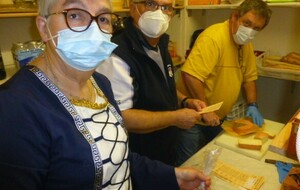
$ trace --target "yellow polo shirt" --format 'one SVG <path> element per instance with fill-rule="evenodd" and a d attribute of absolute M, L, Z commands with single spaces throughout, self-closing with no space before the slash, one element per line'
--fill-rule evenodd
<path fill-rule="evenodd" d="M 229 28 L 229 21 L 227 21 L 210 26 L 203 32 L 198 37 L 187 59 L 182 68 L 182 71 L 191 75 L 203 82 L 205 86 L 205 94 L 209 105 L 223 101 L 224 102 L 221 108 L 217 113 L 223 119 L 231 110 L 238 98 L 241 88 L 243 82 L 256 80 L 257 76 L 256 61 L 252 44 L 250 43 L 242 46 L 240 50 L 233 40 Z M 190 96 L 184 86 L 181 77 L 179 77 L 177 84 L 178 89 L 186 95 Z"/>

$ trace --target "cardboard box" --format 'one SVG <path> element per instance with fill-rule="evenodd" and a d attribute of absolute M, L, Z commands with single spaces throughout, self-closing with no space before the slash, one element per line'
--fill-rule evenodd
<path fill-rule="evenodd" d="M 300 190 L 300 168 L 293 167 L 288 174 L 284 180 L 281 187 L 281 190 Z"/>

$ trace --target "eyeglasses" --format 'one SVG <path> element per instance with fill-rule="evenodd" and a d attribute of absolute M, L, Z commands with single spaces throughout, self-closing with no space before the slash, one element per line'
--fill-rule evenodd
<path fill-rule="evenodd" d="M 111 34 L 119 28 L 120 28 L 122 24 L 121 21 L 120 17 L 116 14 L 112 13 L 102 13 L 96 16 L 93 16 L 88 12 L 86 10 L 74 8 L 75 9 L 67 9 L 61 12 L 53 13 L 50 14 L 46 16 L 46 18 L 52 15 L 63 14 L 64 14 L 67 25 L 69 29 L 75 32 L 82 32 L 88 29 L 90 26 L 93 20 L 95 20 L 98 25 L 99 29 L 103 32 L 109 34 Z"/>
<path fill-rule="evenodd" d="M 160 5 L 156 2 L 152 0 L 148 0 L 144 1 L 134 2 L 136 4 L 145 4 L 146 10 L 153 11 L 154 11 L 158 10 L 159 6 L 161 8 L 162 12 L 169 15 L 173 13 L 174 8 L 173 8 L 172 4 Z"/>

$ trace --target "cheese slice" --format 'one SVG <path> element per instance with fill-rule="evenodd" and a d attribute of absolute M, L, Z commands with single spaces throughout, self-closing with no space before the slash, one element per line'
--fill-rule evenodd
<path fill-rule="evenodd" d="M 257 139 L 238 139 L 238 145 L 241 149 L 242 148 L 253 150 L 260 150 L 262 147 L 262 141 Z"/>

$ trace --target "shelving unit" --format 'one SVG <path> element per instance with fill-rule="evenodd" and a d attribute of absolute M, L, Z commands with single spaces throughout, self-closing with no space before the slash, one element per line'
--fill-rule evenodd
<path fill-rule="evenodd" d="M 9 70 L 17 70 L 17 69 L 13 60 L 11 50 L 12 44 L 18 42 L 24 42 L 32 40 L 39 40 L 39 35 L 37 30 L 35 26 L 35 18 L 38 14 L 38 7 L 33 5 L 31 6 L 26 5 L 22 7 L 23 6 L 18 6 L 11 4 L 6 4 L 4 5 L 0 4 L 0 47 L 2 56 L 4 60 L 5 67 L 9 68 Z M 129 12 L 129 8 L 122 8 L 122 4 L 121 0 L 113 0 L 113 5 L 114 9 L 113 11 L 123 16 Z"/>
<path fill-rule="evenodd" d="M 18 8 L 17 8 L 13 6 L 2 6 L 2 8 L 0 4 L 0 18 L 15 18 L 19 17 L 23 18 L 24 17 L 34 17 L 38 15 L 37 11 L 37 7 Z M 125 13 L 129 12 L 129 9 L 117 8 L 113 10 L 115 11 L 113 12 L 120 13 Z"/>
<path fill-rule="evenodd" d="M 212 24 L 226 20 L 229 16 L 231 9 L 236 8 L 238 4 L 202 5 L 187 5 L 187 0 L 175 0 L 174 3 L 176 13 L 172 19 L 169 28 L 167 32 L 170 36 L 172 41 L 176 42 L 176 52 L 182 59 L 176 63 L 177 59 L 173 62 L 178 70 L 183 62 L 186 50 L 189 49 L 190 38 L 193 32 L 197 29 L 206 27 Z M 258 50 L 266 51 L 270 54 L 283 54 L 293 50 L 300 52 L 300 46 L 299 39 L 300 27 L 298 23 L 300 22 L 300 1 L 296 2 L 278 3 L 269 3 L 269 5 L 274 11 L 269 26 L 254 39 L 254 47 Z M 289 119 L 291 113 L 294 113 L 300 104 L 299 93 L 300 95 L 300 86 L 297 82 L 279 79 L 281 78 L 277 76 L 270 76 L 265 73 L 258 79 L 258 92 L 265 95 L 259 95 L 259 104 L 262 112 L 266 118 L 282 122 L 287 122 L 283 119 Z M 34 17 L 37 16 L 37 9 L 32 10 L 28 9 L 4 11 L 4 7 L 0 4 L 0 47 L 7 72 L 8 78 L 0 81 L 0 85 L 17 71 L 11 53 L 11 47 L 14 42 L 22 42 L 39 39 L 39 35 L 36 29 Z M 112 0 L 115 12 L 122 16 L 128 16 L 129 9 L 123 9 L 123 0 Z"/>
<path fill-rule="evenodd" d="M 175 65 L 182 64 L 184 61 L 183 57 L 184 57 L 186 49 L 188 49 L 189 42 L 189 38 L 191 32 L 195 26 L 191 26 L 191 17 L 197 17 L 190 12 L 197 12 L 202 11 L 201 16 L 206 19 L 207 11 L 224 11 L 236 8 L 239 4 L 229 4 L 207 5 L 187 5 L 187 0 L 174 0 L 174 6 L 176 10 L 177 16 L 171 20 L 175 20 L 173 24 L 170 24 L 170 30 L 169 30 L 171 38 L 175 39 L 177 46 L 177 54 L 182 58 L 178 64 L 176 61 Z M 37 7 L 18 8 L 13 5 L 0 6 L 0 23 L 3 27 L 8 24 L 13 25 L 12 23 L 16 22 L 16 27 L 22 27 L 15 21 L 19 21 L 20 19 L 24 19 L 29 22 L 33 22 L 35 16 L 37 16 Z M 123 0 L 113 0 L 113 11 L 120 14 L 122 16 L 128 14 L 129 10 L 128 8 L 123 8 Z M 280 8 L 300 8 L 300 2 L 287 2 L 285 3 L 269 3 L 269 7 Z M 0 42 L 4 41 L 4 45 L 0 44 L 0 46 L 4 46 L 4 48 L 0 47 L 3 51 L 10 51 L 8 43 L 10 43 L 3 33 L 7 33 L 6 29 L 2 32 L 0 28 Z M 11 44 L 17 40 L 24 38 L 24 42 L 32 39 L 32 36 L 39 36 L 35 34 L 30 34 L 28 39 L 25 34 L 24 37 L 17 38 L 13 37 L 11 39 Z M 6 63 L 7 61 L 5 60 L 5 64 L 11 65 L 11 59 L 8 59 L 10 63 Z M 192 22 L 197 22 L 197 20 L 192 20 Z M 17 29 L 12 33 L 17 33 Z M 23 21 L 19 24 L 23 25 Z M 25 31 L 29 29 L 25 29 L 24 33 Z"/>
<path fill-rule="evenodd" d="M 225 4 L 208 5 L 186 5 L 185 8 L 188 9 L 199 9 L 197 10 L 204 9 L 232 9 L 236 8 L 239 4 L 233 4 L 223 3 Z M 300 2 L 287 2 L 283 3 L 269 3 L 267 4 L 271 7 L 300 7 Z"/>

